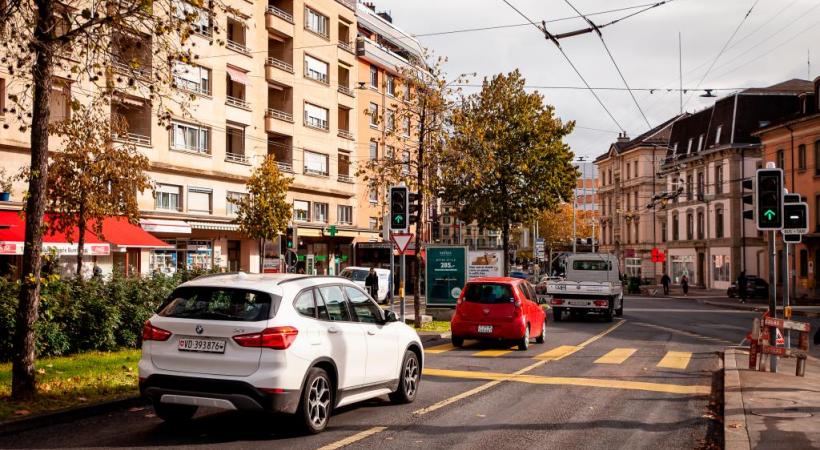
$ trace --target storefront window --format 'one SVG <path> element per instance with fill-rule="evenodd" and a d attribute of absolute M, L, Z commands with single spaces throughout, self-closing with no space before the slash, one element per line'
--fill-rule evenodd
<path fill-rule="evenodd" d="M 694 260 L 694 256 L 681 256 L 673 255 L 671 258 L 671 273 L 674 283 L 680 283 L 680 279 L 684 274 L 688 277 L 690 284 L 693 282 L 693 276 L 695 272 Z"/>
<path fill-rule="evenodd" d="M 625 258 L 625 274 L 629 277 L 641 277 L 641 258 Z"/>
<path fill-rule="evenodd" d="M 731 281 L 731 272 L 730 257 L 727 255 L 712 255 L 712 259 L 713 281 L 720 282 L 720 281 L 725 282 Z"/>
<path fill-rule="evenodd" d="M 150 253 L 149 264 L 149 271 L 157 273 L 162 273 L 170 276 L 180 270 L 210 270 L 213 266 L 213 242 L 209 240 L 182 240 L 166 240 L 167 243 L 176 246 L 176 250 L 155 250 Z"/>

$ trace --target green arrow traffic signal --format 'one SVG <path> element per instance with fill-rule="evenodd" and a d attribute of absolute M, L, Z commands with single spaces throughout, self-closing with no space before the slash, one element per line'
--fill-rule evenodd
<path fill-rule="evenodd" d="M 399 223 L 403 223 L 404 221 L 403 215 L 399 214 L 396 214 L 394 218 L 394 222 Z"/>
<path fill-rule="evenodd" d="M 764 212 L 764 216 L 768 219 L 766 220 L 772 220 L 772 219 L 776 214 L 773 210 L 769 209 Z"/>

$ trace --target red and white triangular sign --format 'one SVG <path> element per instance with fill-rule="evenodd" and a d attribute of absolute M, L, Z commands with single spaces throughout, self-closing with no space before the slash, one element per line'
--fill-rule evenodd
<path fill-rule="evenodd" d="M 395 233 L 391 235 L 391 239 L 398 250 L 399 254 L 403 254 L 406 250 L 409 244 L 413 237 L 413 233 Z"/>
<path fill-rule="evenodd" d="M 785 345 L 785 341 L 783 335 L 780 330 L 781 329 L 777 329 L 776 336 L 777 336 L 776 341 L 776 345 Z"/>

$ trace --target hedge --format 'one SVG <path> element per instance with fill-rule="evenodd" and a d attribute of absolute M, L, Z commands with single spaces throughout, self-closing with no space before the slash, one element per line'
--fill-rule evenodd
<path fill-rule="evenodd" d="M 171 276 L 159 274 L 142 277 L 125 277 L 116 273 L 107 278 L 93 278 L 88 280 L 70 279 L 60 279 L 53 275 L 42 284 L 39 316 L 35 325 L 37 357 L 56 356 L 94 350 L 109 351 L 121 348 L 136 348 L 139 343 L 143 324 L 178 284 L 205 273 L 200 271 L 183 271 Z M 0 361 L 9 361 L 12 356 L 12 345 L 20 281 L 0 278 Z"/>

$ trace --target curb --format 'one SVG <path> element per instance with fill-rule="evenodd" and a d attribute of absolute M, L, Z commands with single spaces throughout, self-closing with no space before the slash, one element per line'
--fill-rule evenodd
<path fill-rule="evenodd" d="M 750 437 L 748 431 L 744 406 L 743 402 L 739 371 L 737 365 L 736 355 L 742 352 L 736 347 L 726 347 L 724 354 L 724 382 L 723 391 L 724 405 L 723 409 L 724 415 L 724 449 L 729 450 L 751 450 Z"/>
<path fill-rule="evenodd" d="M 423 331 L 421 332 L 417 332 L 423 344 L 433 341 L 441 339 L 449 339 L 451 336 L 451 332 L 437 332 Z"/>
<path fill-rule="evenodd" d="M 769 310 L 767 305 L 752 305 L 746 306 L 739 304 L 734 304 L 708 301 L 703 301 L 703 303 L 712 306 L 720 307 L 728 309 L 741 310 L 752 312 L 765 311 Z M 812 318 L 820 317 L 820 312 L 808 311 L 804 311 L 797 309 L 792 309 L 792 316 L 798 316 Z M 778 311 L 782 311 L 782 307 L 778 307 Z"/>
<path fill-rule="evenodd" d="M 46 413 L 27 418 L 0 422 L 0 436 L 19 433 L 42 427 L 65 423 L 92 416 L 99 415 L 125 408 L 136 406 L 141 406 L 147 404 L 145 400 L 141 397 L 131 397 L 123 399 L 116 400 L 79 407 L 65 409 L 50 413 Z"/>

